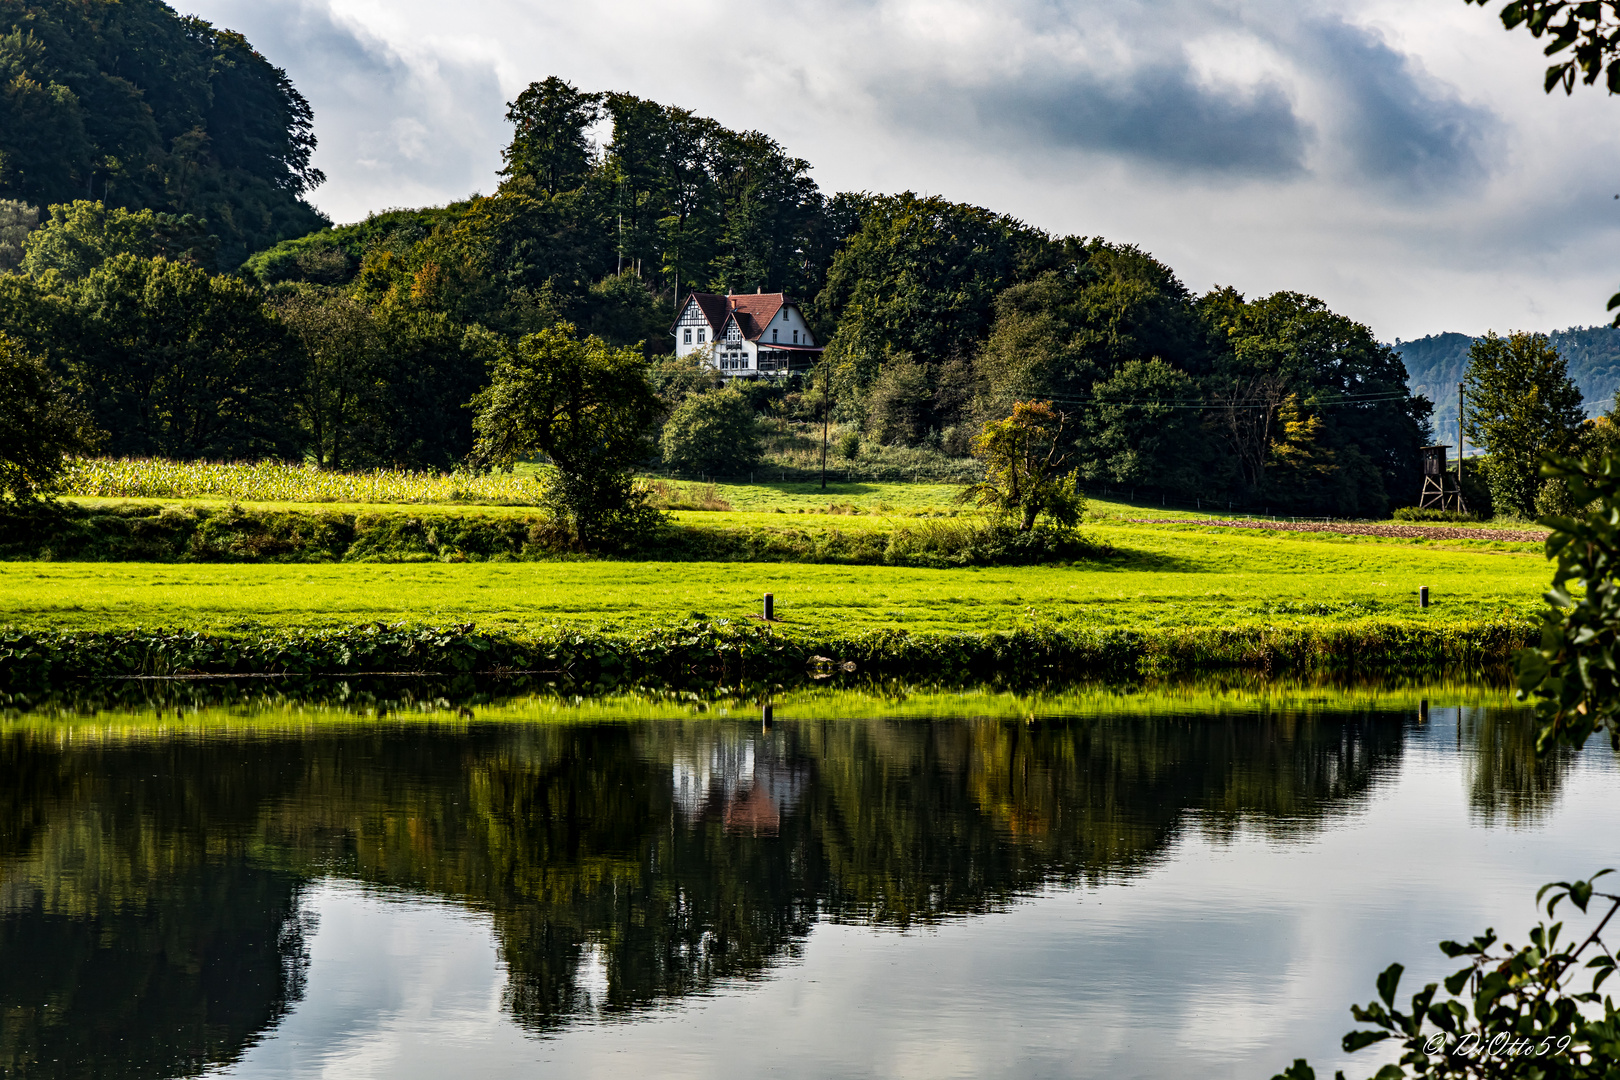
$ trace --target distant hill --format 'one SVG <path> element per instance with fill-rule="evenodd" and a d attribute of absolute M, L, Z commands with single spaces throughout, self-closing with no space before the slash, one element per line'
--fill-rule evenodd
<path fill-rule="evenodd" d="M 1470 347 L 1476 339 L 1463 333 L 1449 332 L 1404 342 L 1397 339 L 1393 346 L 1407 368 L 1409 389 L 1435 402 L 1434 420 L 1436 438 L 1447 443 L 1456 442 L 1457 385 L 1464 377 Z M 1588 416 L 1607 412 L 1620 388 L 1620 329 L 1608 326 L 1575 327 L 1548 334 L 1549 340 L 1565 359 L 1571 376 L 1583 395 Z"/>

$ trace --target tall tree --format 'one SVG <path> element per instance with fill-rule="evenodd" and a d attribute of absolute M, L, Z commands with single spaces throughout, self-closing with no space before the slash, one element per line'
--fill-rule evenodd
<path fill-rule="evenodd" d="M 837 329 L 828 350 L 861 386 L 875 378 L 886 356 L 906 353 L 923 363 L 972 354 L 991 325 L 996 296 L 1015 281 L 1031 250 L 1045 242 L 1045 236 L 1015 220 L 978 207 L 952 203 L 938 196 L 923 198 L 910 193 L 872 200 L 861 220 L 861 228 L 835 255 L 816 306 L 822 318 L 836 321 Z"/>
<path fill-rule="evenodd" d="M 1470 440 L 1488 450 L 1487 474 L 1496 510 L 1530 517 L 1535 515 L 1536 497 L 1541 486 L 1539 471 L 1545 455 L 1566 455 L 1576 448 L 1584 418 L 1581 393 L 1569 377 L 1565 361 L 1544 335 L 1519 332 L 1503 338 L 1492 332 L 1472 345 L 1465 383 L 1468 406 L 1466 428 Z"/>
<path fill-rule="evenodd" d="M 76 339 L 58 342 L 56 362 L 63 366 L 100 427 L 109 433 L 107 449 L 120 455 L 226 459 L 299 456 L 293 393 L 301 380 L 301 357 L 276 319 L 264 308 L 262 293 L 235 277 L 211 275 L 192 265 L 121 254 L 98 267 L 70 291 Z"/>
<path fill-rule="evenodd" d="M 551 194 L 578 188 L 592 164 L 587 130 L 601 118 L 603 94 L 583 92 L 553 75 L 542 82 L 532 83 L 509 105 L 506 117 L 516 128 L 512 141 L 503 153 L 506 176 L 531 179 L 541 191 Z"/>
<path fill-rule="evenodd" d="M 1213 359 L 1206 383 L 1221 432 L 1241 470 L 1245 497 L 1304 510 L 1354 516 L 1381 516 L 1391 501 L 1414 497 L 1420 485 L 1419 460 L 1431 405 L 1408 392 L 1399 355 L 1378 342 L 1368 327 L 1333 312 L 1315 298 L 1285 291 L 1249 302 L 1229 288 L 1208 293 L 1199 303 Z M 1325 467 L 1330 455 L 1334 466 L 1327 472 L 1282 469 L 1273 476 L 1275 464 L 1304 460 L 1303 454 Z M 1283 478 L 1318 477 L 1306 487 Z M 1292 447 L 1279 459 L 1276 447 Z M 1280 412 L 1289 400 L 1289 421 Z"/>

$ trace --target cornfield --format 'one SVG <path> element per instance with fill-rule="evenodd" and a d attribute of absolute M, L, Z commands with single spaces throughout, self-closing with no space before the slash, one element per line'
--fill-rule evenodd
<path fill-rule="evenodd" d="M 540 488 L 533 475 L 494 473 L 482 475 L 383 469 L 357 473 L 323 471 L 313 466 L 269 461 L 228 463 L 171 461 L 160 459 L 82 459 L 72 463 L 64 480 L 63 494 L 90 497 L 131 498 L 207 498 L 246 502 L 423 503 L 475 503 L 509 505 L 535 505 Z"/>

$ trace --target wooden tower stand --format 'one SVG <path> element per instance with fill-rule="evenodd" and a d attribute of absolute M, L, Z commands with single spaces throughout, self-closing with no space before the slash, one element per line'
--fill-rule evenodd
<path fill-rule="evenodd" d="M 1423 483 L 1419 505 L 1420 509 L 1454 510 L 1460 513 L 1467 512 L 1460 486 L 1460 473 L 1454 474 L 1448 467 L 1449 445 L 1435 445 L 1423 447 Z"/>

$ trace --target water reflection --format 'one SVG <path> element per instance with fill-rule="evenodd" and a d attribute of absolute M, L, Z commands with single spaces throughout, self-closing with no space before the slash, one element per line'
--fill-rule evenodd
<path fill-rule="evenodd" d="M 629 723 L 325 727 L 295 736 L 217 733 L 206 738 L 87 738 L 42 727 L 0 733 L 0 1063 L 8 1075 L 161 1077 L 232 1061 L 300 998 L 309 930 L 300 891 L 329 877 L 452 900 L 488 914 L 504 967 L 503 1009 L 528 1032 L 545 1035 L 580 1017 L 628 1017 L 653 1004 L 706 992 L 723 980 L 755 977 L 797 952 L 818 919 L 904 928 L 993 910 L 1042 887 L 1126 880 L 1159 862 L 1189 830 L 1221 838 L 1247 828 L 1290 843 L 1357 809 L 1397 766 L 1416 722 L 1412 713 L 1368 709 L 1001 719 L 779 721 L 769 725 L 709 717 Z M 1469 796 L 1479 813 L 1531 816 L 1557 795 L 1562 763 L 1537 763 L 1522 714 L 1483 708 L 1458 713 L 1457 738 L 1474 750 Z"/>

